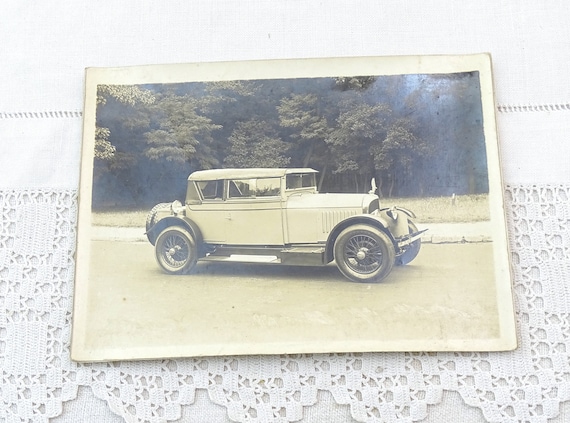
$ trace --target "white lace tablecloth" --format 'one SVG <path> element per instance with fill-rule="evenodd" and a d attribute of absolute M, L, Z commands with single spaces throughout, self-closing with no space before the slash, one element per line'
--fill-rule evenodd
<path fill-rule="evenodd" d="M 540 2 L 375 1 L 371 0 L 346 3 L 281 0 L 134 2 L 56 0 L 41 2 L 5 0 L 0 17 L 0 173 L 0 421 L 77 422 L 237 421 L 242 422 L 340 421 L 376 422 L 457 421 L 468 422 L 568 421 L 570 395 L 570 91 L 570 3 L 563 1 Z M 83 71 L 84 67 L 249 59 L 375 55 L 491 53 L 494 61 L 499 130 L 514 273 L 514 289 L 519 349 L 503 353 L 398 353 L 228 357 L 79 365 L 69 360 L 82 110 Z"/>

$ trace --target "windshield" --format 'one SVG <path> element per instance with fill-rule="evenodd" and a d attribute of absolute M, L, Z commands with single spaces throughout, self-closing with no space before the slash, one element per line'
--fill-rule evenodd
<path fill-rule="evenodd" d="M 316 188 L 315 173 L 296 173 L 294 174 L 288 174 L 286 177 L 286 189 L 289 190 L 303 188 Z"/>

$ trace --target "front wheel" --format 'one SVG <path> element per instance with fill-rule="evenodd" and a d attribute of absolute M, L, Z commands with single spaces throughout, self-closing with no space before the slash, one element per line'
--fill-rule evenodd
<path fill-rule="evenodd" d="M 392 242 L 385 233 L 374 227 L 363 224 L 350 226 L 343 230 L 339 235 L 334 244 L 334 256 L 337 266 L 343 275 L 354 281 L 368 283 L 378 282 L 384 279 L 390 272 L 395 262 L 395 250 Z"/>
<path fill-rule="evenodd" d="M 157 261 L 164 271 L 170 274 L 181 274 L 188 273 L 196 265 L 198 256 L 196 243 L 192 235 L 186 230 L 180 227 L 168 227 L 160 233 L 155 244 L 155 253 Z"/>

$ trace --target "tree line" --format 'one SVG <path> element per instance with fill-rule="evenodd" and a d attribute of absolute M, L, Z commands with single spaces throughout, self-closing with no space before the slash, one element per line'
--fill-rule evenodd
<path fill-rule="evenodd" d="M 361 76 L 352 77 L 229 81 L 142 85 L 98 85 L 94 171 L 93 206 L 143 206 L 184 197 L 187 177 L 191 171 L 224 167 L 311 167 L 319 171 L 318 188 L 323 192 L 367 192 L 374 176 L 381 196 L 432 196 L 487 192 L 488 185 L 478 73 L 431 75 Z"/>

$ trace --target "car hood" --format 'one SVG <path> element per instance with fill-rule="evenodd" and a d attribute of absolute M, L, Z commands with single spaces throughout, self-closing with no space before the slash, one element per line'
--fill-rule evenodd
<path fill-rule="evenodd" d="M 310 209 L 314 208 L 323 209 L 346 208 L 357 208 L 362 209 L 363 206 L 368 206 L 369 203 L 378 198 L 374 195 L 368 194 L 362 194 L 348 193 L 344 194 L 334 193 L 323 194 L 305 193 L 291 195 L 287 201 L 287 208 L 292 209 Z"/>

